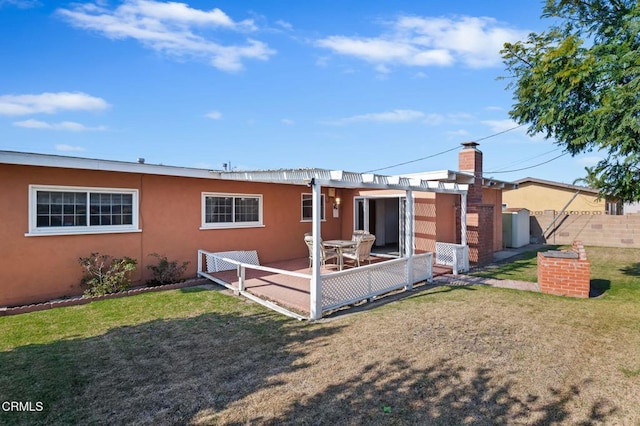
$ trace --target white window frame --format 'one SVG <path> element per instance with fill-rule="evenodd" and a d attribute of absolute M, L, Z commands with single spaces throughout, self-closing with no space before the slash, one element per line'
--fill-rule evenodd
<path fill-rule="evenodd" d="M 24 236 L 72 235 L 91 234 L 101 234 L 120 233 L 141 232 L 139 225 L 139 190 L 130 188 L 117 188 L 73 186 L 41 185 L 29 185 L 29 231 Z M 38 191 L 57 192 L 66 192 L 87 193 L 87 226 L 71 226 L 37 227 L 37 195 Z M 132 195 L 132 224 L 122 225 L 90 225 L 90 194 L 101 193 Z"/>
<path fill-rule="evenodd" d="M 312 217 L 305 218 L 304 213 L 304 205 L 305 197 L 311 199 L 313 193 L 301 193 L 301 222 L 312 222 Z M 326 211 L 325 194 L 321 194 L 321 221 L 326 221 Z"/>
<path fill-rule="evenodd" d="M 201 201 L 201 230 L 212 229 L 248 228 L 259 227 L 264 227 L 263 220 L 263 198 L 262 194 L 223 193 L 202 192 Z M 240 222 L 218 223 L 206 223 L 206 199 L 209 197 L 230 197 L 234 198 L 234 201 L 232 213 L 232 218 L 235 218 L 235 198 L 254 198 L 258 199 L 259 213 L 259 220 L 254 222 Z"/>

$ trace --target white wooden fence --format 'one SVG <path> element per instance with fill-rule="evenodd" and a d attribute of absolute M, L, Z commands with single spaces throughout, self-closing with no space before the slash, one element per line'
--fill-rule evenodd
<path fill-rule="evenodd" d="M 436 264 L 438 264 L 452 267 L 453 274 L 456 275 L 461 272 L 465 272 L 469 270 L 469 258 L 468 247 L 467 245 L 447 243 L 440 242 L 436 242 Z"/>
<path fill-rule="evenodd" d="M 403 288 L 410 288 L 415 283 L 426 280 L 430 281 L 433 277 L 433 253 L 428 253 L 415 255 L 411 258 L 399 258 L 341 271 L 321 274 L 318 283 L 321 296 L 321 309 L 322 313 L 365 300 L 372 300 L 379 295 Z M 312 275 L 246 263 L 237 259 L 257 259 L 257 256 L 241 252 L 230 254 L 233 252 L 214 253 L 198 250 L 198 275 L 209 279 L 261 304 L 284 314 L 300 319 L 305 318 L 272 302 L 260 298 L 246 291 L 245 286 L 246 269 L 252 269 L 279 274 L 289 275 L 307 281 L 310 289 L 312 281 Z M 211 274 L 218 271 L 220 266 L 224 266 L 224 270 L 237 269 L 238 286 L 215 277 Z"/>
<path fill-rule="evenodd" d="M 415 255 L 410 259 L 406 258 L 400 258 L 351 269 L 321 275 L 321 293 L 322 297 L 321 308 L 324 312 L 365 300 L 371 300 L 379 295 L 403 288 L 410 288 L 414 283 L 432 279 L 432 252 L 423 254 Z M 409 262 L 414 267 L 410 270 Z"/>

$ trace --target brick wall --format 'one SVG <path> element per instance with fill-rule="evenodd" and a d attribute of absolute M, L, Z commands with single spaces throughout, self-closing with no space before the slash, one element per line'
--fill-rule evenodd
<path fill-rule="evenodd" d="M 469 247 L 469 259 L 471 263 L 478 265 L 486 264 L 491 262 L 493 257 L 493 236 L 494 214 L 494 205 L 476 205 L 474 206 L 469 206 L 467 216 L 467 243 Z"/>
<path fill-rule="evenodd" d="M 547 229 L 559 212 L 550 211 L 531 212 L 530 219 L 531 236 L 534 242 L 563 245 L 570 244 L 576 240 L 580 240 L 586 245 L 609 247 L 627 247 L 640 248 L 640 214 L 614 215 L 608 215 L 587 211 L 572 211 L 561 214 L 553 225 L 543 236 L 543 232 Z"/>
<path fill-rule="evenodd" d="M 459 153 L 459 170 L 474 174 L 474 183 L 469 185 L 467 196 L 467 244 L 469 248 L 469 262 L 476 265 L 486 264 L 492 261 L 494 249 L 494 204 L 483 204 L 483 178 L 483 153 L 477 148 L 478 144 L 474 142 L 466 142 L 462 144 L 464 148 Z M 461 225 L 458 220 L 455 228 L 460 229 Z"/>
<path fill-rule="evenodd" d="M 572 250 L 567 252 L 550 251 L 546 252 L 539 252 L 537 256 L 538 278 L 538 285 L 542 293 L 564 296 L 582 298 L 588 298 L 590 287 L 590 263 L 587 259 L 586 252 L 581 241 L 574 241 Z"/>
<path fill-rule="evenodd" d="M 470 185 L 467 196 L 467 201 L 469 205 L 482 204 L 483 200 L 482 178 L 483 170 L 483 156 L 481 151 L 475 148 L 477 144 L 469 146 L 465 146 L 459 153 L 459 171 L 470 173 L 474 175 L 474 184 Z"/>

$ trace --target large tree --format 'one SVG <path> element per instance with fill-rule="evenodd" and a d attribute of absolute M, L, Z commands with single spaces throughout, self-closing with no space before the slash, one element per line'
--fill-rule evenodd
<path fill-rule="evenodd" d="M 531 135 L 540 133 L 554 140 L 573 155 L 598 149 L 605 157 L 593 169 L 602 195 L 611 196 L 627 201 L 640 200 L 640 0 L 546 0 L 542 17 L 553 19 L 554 25 L 544 32 L 530 34 L 527 39 L 513 44 L 507 43 L 501 53 L 505 64 L 512 80 L 508 86 L 514 93 L 514 104 L 510 113 L 511 117 L 520 124 L 528 124 L 528 131 Z"/>

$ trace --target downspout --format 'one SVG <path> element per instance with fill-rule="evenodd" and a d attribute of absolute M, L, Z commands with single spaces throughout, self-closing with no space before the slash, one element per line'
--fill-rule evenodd
<path fill-rule="evenodd" d="M 407 285 L 405 286 L 405 290 L 410 290 L 413 288 L 414 276 L 413 262 L 414 252 L 414 222 L 415 218 L 414 211 L 414 195 L 412 190 L 406 190 L 405 209 L 405 234 L 403 237 L 405 241 L 404 243 L 405 247 L 405 256 L 407 259 Z"/>
<path fill-rule="evenodd" d="M 310 284 L 310 320 L 317 320 L 321 318 L 322 314 L 322 296 L 320 272 L 321 264 L 320 243 L 321 245 L 321 187 L 313 177 L 308 185 L 312 188 L 312 235 L 313 239 L 312 268 L 312 276 Z"/>
<path fill-rule="evenodd" d="M 467 199 L 468 191 L 464 191 L 464 192 L 460 194 L 461 200 L 460 218 L 461 222 L 461 244 L 463 247 L 463 266 L 464 272 L 469 271 L 469 251 L 467 243 Z M 454 249 L 454 263 L 453 274 L 456 275 L 458 274 L 458 263 L 456 257 L 456 252 Z"/>
<path fill-rule="evenodd" d="M 461 207 L 460 211 L 461 231 L 461 245 L 466 246 L 467 244 L 467 191 L 465 191 L 460 194 Z"/>

